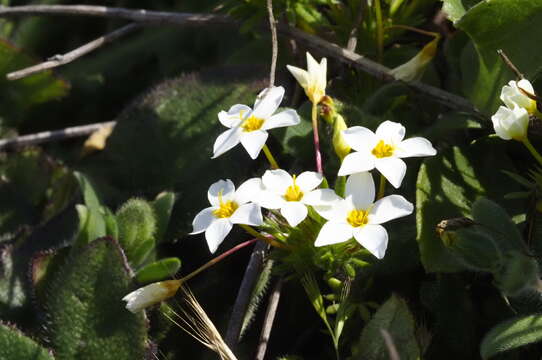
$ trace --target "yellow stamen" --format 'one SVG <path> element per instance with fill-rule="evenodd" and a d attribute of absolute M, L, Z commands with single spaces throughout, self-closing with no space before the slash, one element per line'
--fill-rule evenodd
<path fill-rule="evenodd" d="M 381 139 L 372 151 L 372 153 L 375 157 L 380 158 L 388 157 L 392 156 L 395 149 L 395 147 L 387 144 L 382 140 Z"/>
<path fill-rule="evenodd" d="M 355 209 L 351 211 L 350 211 L 347 218 L 347 222 L 354 227 L 360 227 L 366 225 L 368 222 L 368 215 L 369 211 L 367 210 L 359 210 Z"/>
<path fill-rule="evenodd" d="M 241 128 L 242 128 L 244 132 L 251 132 L 257 130 L 259 130 L 262 126 L 264 122 L 264 119 L 259 118 L 252 115 L 248 118 L 241 124 Z"/>
<path fill-rule="evenodd" d="M 296 184 L 296 177 L 294 174 L 293 179 L 293 185 L 289 186 L 286 191 L 286 192 L 283 197 L 286 201 L 300 201 L 302 198 L 304 194 Z"/>
<path fill-rule="evenodd" d="M 222 195 L 222 190 L 221 190 L 218 195 L 219 201 L 219 208 L 213 211 L 213 215 L 217 217 L 218 218 L 227 218 L 231 216 L 235 211 L 238 208 L 238 204 L 235 202 L 230 200 L 226 202 L 223 202 Z"/>

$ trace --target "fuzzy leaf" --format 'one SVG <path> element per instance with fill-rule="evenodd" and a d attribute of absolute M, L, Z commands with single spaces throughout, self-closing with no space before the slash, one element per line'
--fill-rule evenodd
<path fill-rule="evenodd" d="M 54 360 L 53 355 L 39 344 L 16 329 L 0 323 L 0 359 L 5 360 Z"/>
<path fill-rule="evenodd" d="M 510 350 L 533 343 L 538 342 L 542 340 L 542 315 L 538 314 L 534 314 L 505 321 L 492 328 L 485 336 L 480 346 L 480 354 L 483 359 L 488 359 L 502 352 Z"/>
<path fill-rule="evenodd" d="M 389 360 L 389 355 L 388 350 L 381 332 L 382 329 L 389 332 L 402 360 L 417 360 L 421 356 L 414 333 L 415 329 L 414 324 L 414 320 L 405 301 L 394 295 L 380 307 L 368 324 L 364 328 L 356 348 L 357 349 L 352 359 L 357 360 Z"/>
<path fill-rule="evenodd" d="M 173 277 L 181 267 L 181 263 L 180 259 L 176 258 L 165 258 L 160 260 L 156 261 L 145 266 L 136 273 L 136 279 L 138 283 L 144 284 L 158 281 L 163 280 L 167 278 Z"/>
<path fill-rule="evenodd" d="M 45 306 L 49 314 L 48 337 L 58 359 L 88 359 L 105 360 L 142 359 L 146 349 L 147 331 L 143 313 L 133 314 L 126 310 L 121 299 L 131 290 L 129 273 L 122 251 L 115 240 L 109 238 L 100 238 L 83 247 L 79 252 L 73 252 L 51 281 Z"/>
<path fill-rule="evenodd" d="M 80 232 L 77 241 L 77 245 L 85 245 L 98 238 L 107 235 L 106 223 L 101 208 L 101 204 L 97 194 L 91 181 L 83 173 L 75 172 L 74 174 L 80 186 L 84 201 L 87 209 L 78 208 L 81 223 L 80 224 Z"/>
<path fill-rule="evenodd" d="M 156 217 L 156 231 L 155 238 L 157 242 L 161 242 L 165 240 L 165 236 L 169 223 L 174 204 L 175 204 L 175 194 L 172 192 L 161 192 L 151 204 L 154 210 Z"/>

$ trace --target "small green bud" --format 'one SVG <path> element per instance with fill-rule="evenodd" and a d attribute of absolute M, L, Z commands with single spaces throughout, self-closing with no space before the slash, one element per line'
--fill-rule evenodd
<path fill-rule="evenodd" d="M 343 134 L 342 136 L 342 131 L 347 129 L 346 123 L 343 117 L 338 113 L 334 120 L 333 127 L 333 135 L 332 140 L 334 149 L 341 162 L 350 152 L 352 148 L 345 142 Z"/>
<path fill-rule="evenodd" d="M 329 287 L 334 291 L 340 291 L 342 288 L 342 281 L 334 277 L 330 277 L 327 281 Z"/>
<path fill-rule="evenodd" d="M 329 305 L 326 309 L 326 313 L 329 315 L 331 315 L 336 314 L 339 308 L 340 304 L 331 304 L 333 305 Z"/>

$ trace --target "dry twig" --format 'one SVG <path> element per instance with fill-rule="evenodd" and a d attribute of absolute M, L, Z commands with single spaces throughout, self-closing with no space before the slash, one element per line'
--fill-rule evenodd
<path fill-rule="evenodd" d="M 266 311 L 265 315 L 264 322 L 260 336 L 258 347 L 256 353 L 255 360 L 262 360 L 264 359 L 268 343 L 271 331 L 276 314 L 281 293 L 283 282 L 282 278 L 279 278 L 269 298 L 269 302 Z"/>
<path fill-rule="evenodd" d="M 71 62 L 99 48 L 104 45 L 132 32 L 143 25 L 140 23 L 132 23 L 96 39 L 63 55 L 54 55 L 46 61 L 29 67 L 24 69 L 9 73 L 6 76 L 8 80 L 16 80 L 43 71 L 57 67 Z"/>

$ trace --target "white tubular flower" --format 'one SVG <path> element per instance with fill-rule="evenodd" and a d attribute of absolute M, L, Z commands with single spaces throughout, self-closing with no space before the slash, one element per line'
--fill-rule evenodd
<path fill-rule="evenodd" d="M 513 139 L 519 141 L 521 141 L 526 138 L 529 121 L 529 112 L 524 108 L 516 106 L 512 109 L 502 106 L 500 106 L 497 112 L 491 118 L 495 132 L 499 137 L 505 140 Z"/>
<path fill-rule="evenodd" d="M 197 214 L 193 221 L 193 231 L 189 234 L 198 234 L 205 231 L 205 236 L 211 253 L 214 253 L 235 224 L 242 224 L 255 226 L 259 226 L 263 224 L 263 220 L 260 206 L 248 202 L 256 196 L 257 191 L 261 189 L 261 180 L 257 178 L 253 178 L 248 180 L 240 186 L 237 192 L 231 180 L 221 180 L 211 185 L 208 191 L 208 197 L 209 201 L 212 206 L 204 209 Z"/>
<path fill-rule="evenodd" d="M 307 70 L 289 65 L 287 65 L 287 68 L 305 91 L 306 94 L 312 103 L 318 103 L 325 95 L 326 82 L 327 64 L 327 58 L 322 58 L 319 65 L 309 52 L 306 53 L 307 63 Z"/>
<path fill-rule="evenodd" d="M 315 246 L 321 246 L 339 243 L 347 241 L 352 237 L 372 254 L 380 260 L 384 257 L 388 242 L 388 233 L 381 224 L 391 220 L 411 214 L 414 206 L 400 195 L 391 195 L 383 198 L 373 203 L 375 196 L 375 187 L 373 179 L 369 171 L 352 175 L 347 180 L 345 192 L 346 199 L 330 203 L 331 210 L 323 212 L 316 208 L 320 215 L 328 220 L 322 227 L 315 242 Z"/>
<path fill-rule="evenodd" d="M 342 162 L 338 175 L 343 176 L 371 170 L 375 167 L 396 189 L 400 186 L 406 172 L 406 165 L 401 158 L 411 157 L 430 156 L 435 155 L 436 151 L 433 147 L 429 140 L 421 137 L 416 137 L 403 140 L 405 133 L 405 128 L 401 124 L 389 121 L 385 121 L 379 125 L 375 133 L 365 127 L 357 126 L 349 128 L 343 132 L 344 140 L 356 151 L 347 155 Z"/>
<path fill-rule="evenodd" d="M 282 86 L 264 89 L 258 96 L 253 109 L 245 105 L 239 104 L 232 106 L 227 112 L 221 111 L 218 115 L 219 121 L 229 129 L 218 136 L 214 144 L 213 154 L 212 158 L 216 158 L 240 143 L 241 143 L 252 159 L 256 159 L 264 145 L 268 137 L 267 130 L 275 128 L 300 124 L 300 119 L 296 111 L 292 109 L 285 110 L 277 114 L 273 115 L 278 108 L 283 98 L 285 90 Z"/>
<path fill-rule="evenodd" d="M 257 202 L 263 207 L 269 209 L 280 209 L 280 213 L 286 219 L 290 226 L 295 227 L 305 219 L 308 213 L 307 205 L 317 205 L 321 203 L 320 199 L 325 195 L 325 191 L 335 193 L 330 189 L 314 190 L 319 186 L 323 179 L 321 174 L 314 172 L 304 172 L 297 176 L 292 176 L 287 172 L 281 169 L 276 170 L 267 170 L 262 178 L 263 190 L 258 198 Z M 331 199 L 328 195 L 327 199 Z"/>
<path fill-rule="evenodd" d="M 416 79 L 420 79 L 428 65 L 436 54 L 438 44 L 440 37 L 437 37 L 429 43 L 415 56 L 407 62 L 391 70 L 390 74 L 394 76 L 396 79 L 408 82 Z"/>
<path fill-rule="evenodd" d="M 534 95 L 535 93 L 530 81 L 523 79 L 518 82 L 514 81 L 510 81 L 507 85 L 503 86 L 500 98 L 510 110 L 516 107 L 524 108 L 529 114 L 535 113 L 536 109 L 536 101 L 528 97 L 525 93 L 520 90 L 520 88 L 529 93 Z"/>
<path fill-rule="evenodd" d="M 169 281 L 164 281 L 153 283 L 138 289 L 126 295 L 122 300 L 127 302 L 126 308 L 133 313 L 135 313 L 169 298 L 175 295 L 181 284 L 181 280 L 167 280 Z"/>

